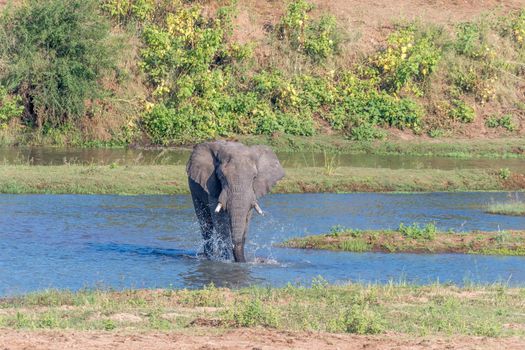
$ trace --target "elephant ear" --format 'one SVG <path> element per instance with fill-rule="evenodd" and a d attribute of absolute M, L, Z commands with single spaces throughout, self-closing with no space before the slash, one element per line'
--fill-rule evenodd
<path fill-rule="evenodd" d="M 275 153 L 267 146 L 252 146 L 252 148 L 256 158 L 256 164 L 258 172 L 253 184 L 254 191 L 257 198 L 261 197 L 268 193 L 278 180 L 282 179 L 285 174 L 283 169 Z"/>
<path fill-rule="evenodd" d="M 197 183 L 209 194 L 216 197 L 220 194 L 221 189 L 221 185 L 219 180 L 215 174 L 215 170 L 217 162 L 216 157 L 217 151 L 221 146 L 221 142 L 210 142 L 199 144 L 195 146 L 187 164 L 187 173 L 190 178 Z"/>

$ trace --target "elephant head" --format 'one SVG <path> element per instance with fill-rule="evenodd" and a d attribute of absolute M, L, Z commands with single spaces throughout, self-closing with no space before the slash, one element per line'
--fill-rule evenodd
<path fill-rule="evenodd" d="M 233 253 L 235 261 L 244 263 L 244 244 L 252 210 L 262 213 L 257 201 L 261 197 L 268 193 L 275 183 L 284 176 L 284 172 L 276 156 L 269 147 L 257 145 L 249 147 L 237 142 L 216 141 L 204 143 L 195 146 L 187 166 L 187 172 L 190 179 L 195 183 L 199 185 L 208 197 L 204 202 L 208 205 L 210 215 L 225 215 L 229 222 L 226 226 L 233 245 Z"/>

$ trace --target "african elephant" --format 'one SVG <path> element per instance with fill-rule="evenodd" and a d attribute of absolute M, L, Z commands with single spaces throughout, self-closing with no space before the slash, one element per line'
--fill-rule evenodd
<path fill-rule="evenodd" d="M 277 181 L 284 177 L 284 171 L 277 157 L 269 147 L 257 145 L 249 147 L 237 142 L 216 141 L 198 144 L 194 148 L 187 165 L 188 180 L 195 210 L 200 226 L 204 240 L 204 253 L 208 258 L 217 257 L 228 260 L 232 260 L 232 253 L 235 262 L 245 262 L 244 247 L 248 228 L 253 208 L 262 216 L 263 213 L 257 202 L 259 198 L 267 194 Z"/>

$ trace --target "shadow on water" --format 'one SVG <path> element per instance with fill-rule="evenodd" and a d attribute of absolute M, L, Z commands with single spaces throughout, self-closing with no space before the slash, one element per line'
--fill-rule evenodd
<path fill-rule="evenodd" d="M 142 256 L 159 256 L 177 259 L 184 259 L 197 258 L 197 252 L 195 251 L 180 249 L 170 249 L 151 247 L 138 245 L 117 243 L 88 243 L 87 246 L 100 252 L 117 253 Z"/>
<path fill-rule="evenodd" d="M 264 282 L 264 279 L 260 278 L 256 278 L 251 275 L 251 267 L 247 264 L 239 264 L 228 262 L 215 261 L 204 259 L 199 259 L 196 263 L 186 271 L 180 273 L 180 277 L 184 280 L 185 285 L 192 286 L 192 288 L 199 288 L 211 284 L 218 287 L 230 287 L 234 288 L 247 286 Z"/>

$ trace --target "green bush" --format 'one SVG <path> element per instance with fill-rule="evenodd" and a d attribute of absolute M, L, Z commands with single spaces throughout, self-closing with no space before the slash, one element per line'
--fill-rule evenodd
<path fill-rule="evenodd" d="M 461 23 L 457 26 L 455 49 L 458 53 L 473 59 L 481 59 L 486 58 L 490 50 L 486 41 L 486 29 L 481 22 L 467 22 Z"/>
<path fill-rule="evenodd" d="M 370 137 L 379 137 L 383 135 L 381 132 L 374 131 L 374 126 L 387 126 L 401 128 L 411 128 L 415 130 L 419 128 L 422 112 L 421 108 L 414 102 L 408 98 L 402 98 L 391 95 L 383 91 L 379 91 L 375 81 L 372 79 L 361 79 L 356 74 L 348 73 L 338 83 L 338 95 L 339 100 L 335 107 L 325 117 L 335 130 L 341 130 L 352 133 L 351 137 L 355 139 L 370 139 Z M 354 132 L 350 131 L 357 128 Z"/>
<path fill-rule="evenodd" d="M 497 116 L 490 116 L 490 117 L 486 119 L 485 124 L 487 127 L 492 128 L 502 127 L 509 131 L 513 131 L 516 130 L 516 126 L 513 121 L 513 118 L 511 114 L 507 114 L 498 118 Z"/>
<path fill-rule="evenodd" d="M 4 87 L 0 86 L 0 125 L 8 123 L 11 119 L 16 118 L 21 116 L 24 110 L 24 108 L 22 104 L 22 100 L 20 96 L 10 96 L 7 91 Z"/>
<path fill-rule="evenodd" d="M 419 95 L 423 95 L 418 85 L 426 80 L 435 69 L 441 57 L 441 51 L 434 43 L 434 32 L 417 31 L 415 26 L 410 26 L 401 29 L 391 34 L 387 40 L 387 47 L 382 51 L 370 58 L 371 65 L 376 69 L 381 81 L 381 88 L 391 92 L 397 93 L 405 88 Z"/>
<path fill-rule="evenodd" d="M 339 47 L 341 40 L 340 36 L 338 34 L 337 22 L 334 16 L 330 15 L 324 15 L 319 20 L 313 22 L 307 27 L 304 48 L 306 55 L 316 61 L 321 61 L 335 54 Z"/>
<path fill-rule="evenodd" d="M 86 100 L 101 97 L 104 92 L 99 80 L 114 67 L 118 54 L 115 45 L 111 44 L 109 22 L 99 14 L 99 3 L 94 0 L 73 0 L 69 1 L 51 0 L 27 0 L 20 6 L 10 7 L 2 13 L 0 24 L 0 59 L 8 63 L 0 76 L 0 82 L 11 92 L 15 92 L 24 99 L 26 119 L 34 125 L 41 126 L 46 123 L 56 126 L 84 116 Z"/>
<path fill-rule="evenodd" d="M 404 237 L 412 239 L 434 240 L 438 232 L 436 226 L 432 223 L 427 224 L 423 227 L 416 223 L 407 226 L 401 223 L 397 231 L 401 233 Z"/>
<path fill-rule="evenodd" d="M 518 45 L 522 47 L 524 46 L 525 42 L 525 9 L 520 9 L 516 14 L 512 20 L 512 31 L 513 37 Z"/>
<path fill-rule="evenodd" d="M 335 54 L 339 47 L 341 40 L 338 29 L 337 22 L 334 16 L 330 15 L 321 16 L 318 20 L 311 20 L 308 13 L 313 10 L 314 6 L 310 3 L 304 0 L 294 0 L 289 3 L 286 11 L 281 19 L 277 29 L 279 39 L 285 41 L 293 50 L 304 54 L 316 62 L 321 61 Z"/>
<path fill-rule="evenodd" d="M 244 327 L 262 326 L 269 327 L 277 327 L 279 323 L 279 316 L 277 310 L 267 305 L 265 305 L 255 296 L 250 296 L 249 300 L 236 303 L 233 308 L 227 311 L 226 317 L 234 322 L 237 326 Z"/>
<path fill-rule="evenodd" d="M 498 172 L 499 177 L 503 180 L 505 180 L 509 179 L 512 174 L 511 170 L 508 168 L 500 168 Z"/>
<path fill-rule="evenodd" d="M 291 47 L 296 50 L 302 50 L 304 46 L 305 36 L 304 36 L 307 23 L 309 19 L 308 13 L 314 8 L 313 5 L 305 0 L 293 0 L 288 5 L 285 14 L 283 15 L 277 28 L 278 33 L 281 40 L 287 40 Z"/>
<path fill-rule="evenodd" d="M 107 12 L 112 17 L 116 19 L 118 23 L 126 23 L 134 19 L 141 21 L 149 19 L 154 12 L 157 2 L 154 0 L 102 0 L 102 9 Z"/>
<path fill-rule="evenodd" d="M 468 105 L 463 101 L 459 99 L 453 99 L 452 102 L 451 108 L 449 112 L 449 116 L 453 119 L 458 120 L 464 123 L 468 123 L 472 122 L 475 118 L 475 112 L 473 108 Z"/>
<path fill-rule="evenodd" d="M 372 125 L 363 123 L 354 127 L 350 130 L 349 137 L 350 139 L 358 141 L 369 141 L 377 139 L 382 139 L 386 137 L 386 132 Z"/>
<path fill-rule="evenodd" d="M 348 333 L 365 334 L 378 334 L 382 332 L 384 327 L 380 315 L 375 312 L 366 305 L 355 305 L 346 313 L 345 322 L 346 326 L 346 330 Z"/>

